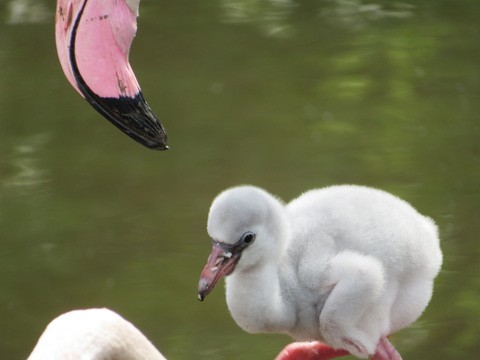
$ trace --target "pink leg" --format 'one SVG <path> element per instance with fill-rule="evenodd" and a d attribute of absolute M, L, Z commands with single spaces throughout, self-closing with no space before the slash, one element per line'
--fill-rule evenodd
<path fill-rule="evenodd" d="M 350 355 L 346 350 L 337 350 L 332 348 L 325 344 L 320 342 L 315 341 L 313 342 L 295 342 L 287 345 L 275 359 L 276 360 L 327 360 L 338 357 L 343 356 Z M 385 360 L 383 359 L 377 359 L 380 360 Z"/>
<path fill-rule="evenodd" d="M 373 355 L 371 360 L 402 360 L 402 358 L 398 351 L 395 348 L 391 343 L 386 336 L 382 336 L 378 344 L 374 355 Z"/>

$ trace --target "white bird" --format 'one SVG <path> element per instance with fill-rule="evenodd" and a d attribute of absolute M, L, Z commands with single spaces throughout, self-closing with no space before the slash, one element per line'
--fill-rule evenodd
<path fill-rule="evenodd" d="M 61 315 L 53 320 L 47 327 L 27 360 L 157 360 L 166 360 L 163 356 L 139 330 L 132 324 L 113 311 L 106 309 L 89 309 L 87 310 L 75 310 Z"/>
<path fill-rule="evenodd" d="M 402 359 L 400 355 L 386 337 L 413 323 L 422 313 L 430 301 L 434 280 L 440 269 L 442 260 L 437 227 L 432 219 L 422 215 L 406 202 L 384 191 L 355 185 L 341 185 L 308 191 L 288 204 L 264 190 L 253 186 L 241 186 L 225 190 L 214 199 L 209 212 L 207 230 L 213 242 L 213 250 L 202 273 L 199 284 L 199 299 L 203 300 L 221 278 L 226 276 L 226 296 L 228 307 L 236 323 L 250 333 L 285 333 L 300 341 L 323 341 L 335 349 L 342 349 L 359 358 L 366 358 L 371 355 L 378 360 Z"/>

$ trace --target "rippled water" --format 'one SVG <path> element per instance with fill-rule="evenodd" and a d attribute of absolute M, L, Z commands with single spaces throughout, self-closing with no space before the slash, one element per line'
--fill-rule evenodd
<path fill-rule="evenodd" d="M 401 196 L 438 221 L 446 260 L 431 305 L 416 324 L 392 337 L 406 359 L 473 359 L 480 350 L 480 246 L 477 238 L 480 231 L 480 34 L 478 1 L 421 0 L 406 2 L 343 0 L 321 1 L 268 0 L 166 1 L 142 0 L 139 29 L 130 58 L 148 101 L 168 130 L 171 151 L 160 153 L 142 148 L 106 122 L 75 93 L 62 74 L 55 52 L 53 27 L 54 1 L 40 0 L 2 0 L 0 7 L 0 315 L 0 358 L 25 359 L 46 324 L 59 313 L 76 308 L 109 306 L 135 323 L 171 359 L 272 359 L 290 339 L 280 335 L 248 335 L 238 328 L 229 315 L 220 286 L 203 304 L 195 300 L 198 277 L 210 249 L 205 227 L 208 206 L 216 193 L 229 186 L 242 183 L 258 184 L 288 200 L 309 188 L 338 183 L 357 183 L 379 187 Z"/>

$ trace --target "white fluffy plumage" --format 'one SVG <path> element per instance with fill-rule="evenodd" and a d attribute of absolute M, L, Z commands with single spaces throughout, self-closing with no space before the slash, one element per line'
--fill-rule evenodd
<path fill-rule="evenodd" d="M 132 324 L 113 311 L 106 309 L 89 309 L 85 310 L 76 310 L 63 314 L 52 320 L 39 339 L 36 346 L 27 360 L 148 360 L 166 360 L 162 355 L 140 331 Z"/>
<path fill-rule="evenodd" d="M 226 279 L 226 296 L 229 309 L 236 323 L 248 332 L 271 332 L 286 333 L 298 340 L 321 340 L 335 348 L 344 349 L 362 359 L 374 354 L 380 339 L 408 326 L 420 316 L 428 304 L 432 294 L 433 282 L 441 267 L 442 260 L 437 227 L 432 219 L 422 215 L 406 202 L 391 194 L 377 189 L 353 185 L 339 185 L 308 191 L 287 204 L 264 190 L 253 186 L 241 186 L 228 189 L 218 195 L 211 205 L 207 227 L 209 235 L 217 242 L 233 245 L 246 231 L 256 233 L 256 241 L 244 250 L 234 271 Z"/>

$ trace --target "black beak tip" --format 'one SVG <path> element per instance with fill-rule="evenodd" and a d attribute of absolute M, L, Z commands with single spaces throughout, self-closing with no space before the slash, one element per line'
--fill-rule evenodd
<path fill-rule="evenodd" d="M 86 99 L 95 109 L 115 126 L 130 137 L 139 143 L 150 149 L 163 151 L 168 149 L 167 140 L 167 136 L 164 128 L 155 114 L 146 102 L 141 91 L 134 98 L 126 97 L 114 98 L 100 97 L 87 88 L 82 91 Z"/>
<path fill-rule="evenodd" d="M 169 146 L 165 144 L 167 143 L 161 142 L 148 142 L 140 140 L 136 140 L 141 143 L 145 146 L 150 149 L 155 150 L 164 151 L 169 150 Z"/>
<path fill-rule="evenodd" d="M 197 299 L 202 302 L 204 301 L 205 297 L 202 295 L 204 294 L 198 293 Z"/>

